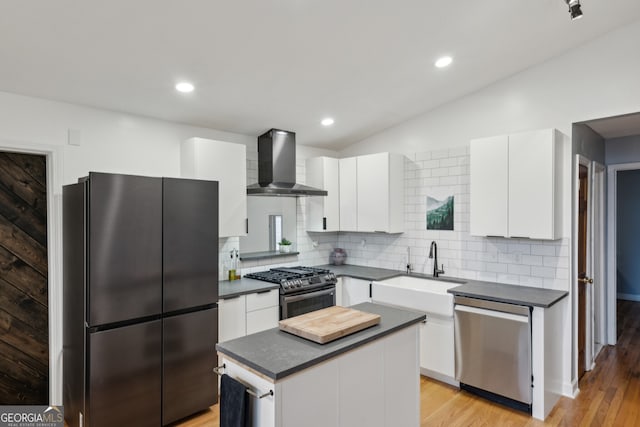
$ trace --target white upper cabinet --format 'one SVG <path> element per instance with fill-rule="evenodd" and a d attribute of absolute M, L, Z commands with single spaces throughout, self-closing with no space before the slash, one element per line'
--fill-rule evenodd
<path fill-rule="evenodd" d="M 181 177 L 219 181 L 219 237 L 246 236 L 247 201 L 246 188 L 246 145 L 230 143 L 194 137 L 183 142 L 181 146 Z"/>
<path fill-rule="evenodd" d="M 404 156 L 391 153 L 377 153 L 357 157 L 356 179 L 357 191 L 357 229 L 350 231 L 400 233 L 404 231 Z"/>
<path fill-rule="evenodd" d="M 307 197 L 305 201 L 307 209 L 307 231 L 340 231 L 340 199 L 339 160 L 334 158 L 326 157 L 307 158 L 305 167 L 306 171 L 306 179 L 305 184 L 309 186 L 322 189 L 328 192 L 328 196 L 317 196 Z"/>
<path fill-rule="evenodd" d="M 562 237 L 562 193 L 561 189 L 562 177 L 562 134 L 555 128 L 509 135 L 509 237 L 526 237 L 534 239 L 558 239 Z"/>
<path fill-rule="evenodd" d="M 489 236 L 508 236 L 508 136 L 501 136 L 472 140 L 470 146 L 470 229 L 472 235 Z"/>
<path fill-rule="evenodd" d="M 340 230 L 345 231 L 357 231 L 357 217 L 358 213 L 357 206 L 357 157 L 339 159 L 339 200 Z"/>
<path fill-rule="evenodd" d="M 561 198 L 563 135 L 555 129 L 545 129 L 471 141 L 471 220 L 470 229 L 472 235 L 515 237 L 552 240 L 561 238 L 562 206 Z"/>

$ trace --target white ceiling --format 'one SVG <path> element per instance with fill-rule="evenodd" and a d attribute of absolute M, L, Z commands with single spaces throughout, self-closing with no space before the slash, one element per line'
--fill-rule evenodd
<path fill-rule="evenodd" d="M 583 123 L 590 127 L 601 136 L 605 139 L 609 139 L 630 136 L 640 135 L 640 113 L 634 113 L 636 114 L 631 114 L 606 118 L 588 121 Z"/>
<path fill-rule="evenodd" d="M 274 126 L 295 131 L 301 144 L 338 149 L 548 59 L 618 27 L 640 19 L 640 0 L 582 0 L 584 18 L 571 23 L 564 0 L 236 0 L 119 0 L 97 1 L 75 0 L 35 1 L 0 0 L 0 90 L 121 111 L 255 136 Z M 172 86 L 182 79 L 194 82 L 197 90 L 188 96 L 177 93 Z M 447 70 L 434 69 L 433 61 L 444 53 L 454 56 L 454 64 Z M 329 129 L 318 124 L 324 116 L 334 116 L 336 123 Z"/>

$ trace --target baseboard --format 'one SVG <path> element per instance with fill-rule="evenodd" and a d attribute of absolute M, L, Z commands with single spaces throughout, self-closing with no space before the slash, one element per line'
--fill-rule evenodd
<path fill-rule="evenodd" d="M 562 389 L 562 395 L 573 399 L 580 393 L 580 391 L 578 387 L 578 381 L 576 380 L 570 383 L 564 382 L 563 381 Z"/>
<path fill-rule="evenodd" d="M 629 294 L 621 293 L 617 293 L 617 299 L 619 299 L 631 301 L 640 302 L 640 295 L 636 294 Z"/>
<path fill-rule="evenodd" d="M 455 380 L 455 378 L 421 367 L 420 370 L 420 374 L 444 383 L 451 385 L 455 387 L 459 387 L 459 382 Z"/>

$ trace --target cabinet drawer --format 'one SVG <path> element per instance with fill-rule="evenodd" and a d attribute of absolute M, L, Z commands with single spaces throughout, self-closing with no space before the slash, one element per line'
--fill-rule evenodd
<path fill-rule="evenodd" d="M 266 308 L 270 307 L 279 306 L 279 289 L 274 289 L 267 292 L 259 293 L 254 293 L 246 295 L 246 311 L 249 312 Z"/>
<path fill-rule="evenodd" d="M 247 335 L 262 331 L 268 329 L 274 328 L 278 326 L 279 314 L 279 306 L 275 306 L 253 311 L 246 314 L 246 329 Z"/>

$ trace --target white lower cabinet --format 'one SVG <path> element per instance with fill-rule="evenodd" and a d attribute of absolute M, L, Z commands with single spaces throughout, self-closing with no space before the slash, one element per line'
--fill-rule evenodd
<path fill-rule="evenodd" d="M 222 342 L 241 337 L 246 335 L 246 300 L 244 295 L 243 295 L 231 298 L 219 300 L 218 305 L 219 313 L 218 329 L 219 327 L 218 336 L 219 343 Z"/>
<path fill-rule="evenodd" d="M 371 302 L 370 293 L 370 281 L 348 277 L 342 277 L 342 289 L 341 296 L 342 304 L 338 304 L 346 307 L 365 302 Z"/>
<path fill-rule="evenodd" d="M 453 318 L 446 318 L 434 315 L 427 314 L 427 319 L 425 323 L 421 324 L 420 333 L 420 365 L 423 373 L 436 379 L 450 383 L 455 377 L 454 327 Z"/>
<path fill-rule="evenodd" d="M 219 300 L 218 304 L 219 308 L 219 343 L 276 327 L 278 326 L 279 316 L 279 289 L 274 289 L 268 291 L 238 296 Z"/>

